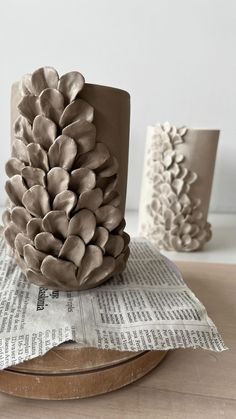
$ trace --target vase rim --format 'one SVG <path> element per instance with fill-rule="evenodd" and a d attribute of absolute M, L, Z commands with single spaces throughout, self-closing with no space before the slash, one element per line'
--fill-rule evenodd
<path fill-rule="evenodd" d="M 87 83 L 86 81 L 85 86 L 92 86 L 100 88 L 115 90 L 116 91 L 124 94 L 129 96 L 130 98 L 130 93 L 127 91 L 123 89 L 112 86 L 102 85 L 94 83 Z"/>

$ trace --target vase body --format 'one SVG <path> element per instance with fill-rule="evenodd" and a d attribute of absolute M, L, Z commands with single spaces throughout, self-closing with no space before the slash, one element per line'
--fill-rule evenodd
<path fill-rule="evenodd" d="M 180 251 L 193 251 L 201 248 L 211 237 L 211 227 L 207 220 L 215 163 L 219 134 L 219 130 L 177 128 L 167 123 L 163 125 L 149 126 L 147 132 L 143 180 L 139 216 L 139 232 L 157 245 L 160 249 Z"/>
<path fill-rule="evenodd" d="M 82 290 L 96 286 L 124 269 L 129 255 L 129 236 L 124 232 L 125 222 L 124 218 L 128 164 L 130 105 L 130 97 L 128 93 L 120 89 L 84 83 L 84 77 L 78 72 L 68 73 L 59 78 L 56 70 L 50 67 L 45 67 L 35 71 L 32 75 L 25 75 L 20 84 L 16 83 L 12 86 L 11 107 L 11 118 L 12 156 L 5 166 L 9 179 L 6 183 L 6 189 L 9 199 L 9 205 L 3 216 L 5 238 L 14 251 L 16 259 L 29 281 L 37 285 L 60 290 Z"/>

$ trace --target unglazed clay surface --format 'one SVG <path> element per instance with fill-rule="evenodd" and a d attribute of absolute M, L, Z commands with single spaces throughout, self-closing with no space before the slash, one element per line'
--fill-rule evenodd
<path fill-rule="evenodd" d="M 116 188 L 118 180 L 119 166 L 117 159 L 102 140 L 97 138 L 96 127 L 93 123 L 94 108 L 80 96 L 84 86 L 84 77 L 78 72 L 71 72 L 59 77 L 55 69 L 48 67 L 37 69 L 33 74 L 22 77 L 20 85 L 21 99 L 18 105 L 19 115 L 14 125 L 14 140 L 12 146 L 12 156 L 6 165 L 6 172 L 9 178 L 5 185 L 11 204 L 3 216 L 5 238 L 13 250 L 20 266 L 30 282 L 53 289 L 70 290 L 80 290 L 93 287 L 124 269 L 129 253 L 129 236 L 124 232 L 125 222 L 121 208 L 120 195 Z"/>
<path fill-rule="evenodd" d="M 191 159 L 198 161 L 201 157 L 197 151 L 198 143 L 194 143 L 195 147 L 195 154 L 187 158 L 189 143 L 198 139 L 193 138 L 193 130 L 189 130 L 185 127 L 179 128 L 172 126 L 168 122 L 163 125 L 158 124 L 149 128 L 147 139 L 143 186 L 140 208 L 140 233 L 149 239 L 161 249 L 191 252 L 202 247 L 211 237 L 211 225 L 206 221 L 210 195 L 206 188 L 210 190 L 213 173 L 218 136 L 218 130 L 214 134 L 214 138 L 209 138 L 213 145 L 212 151 L 205 149 L 206 154 L 199 166 L 207 165 L 209 158 L 214 162 L 210 164 L 205 183 L 210 179 L 209 185 L 204 184 L 204 179 L 199 180 L 198 173 L 189 169 L 192 167 Z M 200 186 L 194 192 L 194 186 L 201 182 Z M 189 141 L 185 141 L 188 135 Z"/>

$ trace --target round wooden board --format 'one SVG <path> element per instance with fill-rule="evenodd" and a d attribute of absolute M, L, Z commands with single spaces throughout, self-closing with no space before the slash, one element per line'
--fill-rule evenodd
<path fill-rule="evenodd" d="M 85 398 L 106 393 L 118 389 L 131 383 L 142 377 L 159 364 L 165 356 L 168 351 L 125 352 L 92 348 L 80 348 L 75 344 L 64 344 L 51 350 L 42 357 L 38 357 L 0 372 L 0 391 L 16 396 L 35 399 L 61 400 Z"/>

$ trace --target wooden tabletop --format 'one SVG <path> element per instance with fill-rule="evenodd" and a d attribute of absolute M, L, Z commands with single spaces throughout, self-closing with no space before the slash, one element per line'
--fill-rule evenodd
<path fill-rule="evenodd" d="M 42 401 L 22 399 L 0 394 L 0 419 L 39 419 L 46 418 L 50 419 L 105 418 L 119 419 L 123 418 L 166 419 L 236 419 L 236 413 L 236 273 L 236 265 L 231 265 L 182 262 L 177 262 L 186 282 L 207 308 L 208 313 L 215 323 L 223 337 L 226 344 L 230 349 L 221 353 L 215 353 L 203 350 L 180 349 L 169 353 L 161 365 L 137 382 L 120 390 L 101 396 L 88 399 L 56 402 L 52 401 Z"/>

